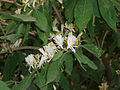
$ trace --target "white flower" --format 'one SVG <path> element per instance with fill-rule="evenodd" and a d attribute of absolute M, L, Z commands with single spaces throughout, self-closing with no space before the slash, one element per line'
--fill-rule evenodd
<path fill-rule="evenodd" d="M 45 62 L 49 59 L 48 56 L 47 52 L 44 51 L 43 48 L 40 48 L 39 50 L 42 54 L 41 60 L 40 61 L 38 67 L 41 68 L 41 67 L 44 63 Z"/>
<path fill-rule="evenodd" d="M 39 70 L 46 61 L 47 59 L 43 54 L 39 63 L 38 68 L 39 68 Z"/>
<path fill-rule="evenodd" d="M 72 35 L 72 33 L 71 31 L 68 35 L 67 40 L 67 49 L 71 49 L 75 54 L 75 50 L 74 47 L 78 47 L 76 45 L 78 41 L 76 37 Z"/>
<path fill-rule="evenodd" d="M 21 9 L 23 8 L 19 8 L 14 12 L 17 14 L 21 14 Z"/>
<path fill-rule="evenodd" d="M 22 41 L 22 38 L 21 38 L 17 40 L 16 41 L 12 46 L 11 48 L 19 47 Z"/>
<path fill-rule="evenodd" d="M 42 47 L 44 48 L 44 49 L 48 54 L 49 59 L 48 62 L 52 59 L 54 55 L 57 50 L 57 48 L 53 42 L 52 42 L 48 43 L 48 45 Z"/>
<path fill-rule="evenodd" d="M 22 0 L 22 3 L 27 4 L 29 1 L 30 0 Z"/>
<path fill-rule="evenodd" d="M 39 50 L 42 54 L 43 55 L 47 57 L 48 53 L 47 55 L 47 52 L 44 51 L 43 48 L 40 48 Z"/>
<path fill-rule="evenodd" d="M 59 32 L 57 25 L 59 23 L 56 18 L 53 22 L 52 26 L 53 30 L 54 31 Z"/>
<path fill-rule="evenodd" d="M 59 34 L 54 37 L 55 43 L 57 43 L 59 47 L 61 47 L 63 50 L 63 45 L 64 39 L 61 34 Z"/>
<path fill-rule="evenodd" d="M 62 4 L 63 2 L 63 0 L 58 0 L 58 2 Z"/>
<path fill-rule="evenodd" d="M 53 38 L 55 42 L 59 47 L 63 49 L 63 46 L 64 38 L 63 38 L 61 33 L 57 35 L 51 34 L 50 33 L 51 38 Z"/>
<path fill-rule="evenodd" d="M 22 0 L 22 2 L 24 5 L 24 11 L 26 11 L 26 7 L 29 6 L 27 7 L 31 7 L 31 3 L 32 5 L 32 7 L 35 8 L 35 3 L 39 3 L 39 1 L 37 0 Z"/>
<path fill-rule="evenodd" d="M 56 90 L 56 87 L 53 83 L 53 90 Z"/>
<path fill-rule="evenodd" d="M 31 67 L 34 68 L 34 61 L 35 59 L 33 54 L 28 55 L 25 59 L 25 60 L 29 66 L 31 70 Z"/>

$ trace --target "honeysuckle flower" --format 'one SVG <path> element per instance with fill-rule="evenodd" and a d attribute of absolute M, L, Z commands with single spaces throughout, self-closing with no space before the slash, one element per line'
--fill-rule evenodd
<path fill-rule="evenodd" d="M 39 64 L 41 55 L 40 54 L 36 54 L 35 56 L 34 54 L 34 58 L 35 58 L 33 62 L 34 64 L 34 68 L 39 68 Z"/>
<path fill-rule="evenodd" d="M 59 3 L 63 4 L 63 0 L 58 0 Z"/>
<path fill-rule="evenodd" d="M 48 45 L 44 46 L 43 45 L 44 50 L 48 53 L 49 60 L 47 61 L 50 62 L 57 50 L 57 48 L 53 42 L 52 42 L 48 43 Z"/>
<path fill-rule="evenodd" d="M 35 8 L 35 3 L 39 3 L 39 1 L 37 0 L 22 0 L 22 2 L 25 6 L 24 7 L 24 12 L 27 6 L 30 7 L 32 3 L 32 7 Z"/>
<path fill-rule="evenodd" d="M 73 36 L 71 31 L 68 35 L 67 40 L 67 49 L 71 49 L 71 52 L 72 50 L 75 54 L 75 49 L 73 48 L 78 46 L 76 44 L 78 43 L 78 39 L 74 36 Z"/>
<path fill-rule="evenodd" d="M 98 86 L 100 90 L 108 90 L 109 84 L 108 86 L 107 82 L 103 83 L 101 83 L 101 86 Z"/>
<path fill-rule="evenodd" d="M 19 47 L 22 41 L 22 38 L 19 39 L 13 44 L 11 48 Z"/>
<path fill-rule="evenodd" d="M 46 57 L 48 56 L 47 52 L 44 51 L 43 48 L 40 48 L 39 50 L 42 54 L 43 55 Z"/>
<path fill-rule="evenodd" d="M 22 0 L 23 5 L 24 3 L 24 7 L 23 11 L 26 11 L 26 8 L 27 6 L 30 7 L 29 0 Z"/>
<path fill-rule="evenodd" d="M 56 87 L 53 83 L 53 90 L 56 90 Z"/>
<path fill-rule="evenodd" d="M 38 66 L 39 70 L 46 61 L 47 59 L 47 57 L 46 57 L 43 55 L 42 55 Z"/>
<path fill-rule="evenodd" d="M 38 66 L 40 69 L 41 67 L 44 63 L 45 62 L 49 59 L 47 52 L 42 49 L 44 48 L 40 48 L 39 50 L 42 54 L 41 59 Z"/>
<path fill-rule="evenodd" d="M 58 27 L 57 29 L 57 24 L 59 23 L 56 18 L 53 22 L 52 26 L 53 30 L 54 31 L 59 32 Z"/>
<path fill-rule="evenodd" d="M 19 8 L 14 12 L 17 14 L 21 14 L 21 9 L 23 8 Z"/>
<path fill-rule="evenodd" d="M 29 70 L 31 73 L 31 68 L 36 69 L 40 68 L 40 63 L 41 59 L 39 58 L 43 58 L 41 56 L 41 54 L 37 54 L 35 55 L 32 54 L 28 55 L 25 59 L 25 60 L 29 66 Z M 42 62 L 42 64 L 43 64 L 43 63 Z"/>
<path fill-rule="evenodd" d="M 55 42 L 59 47 L 63 49 L 63 46 L 64 38 L 63 38 L 61 33 L 57 34 L 59 35 L 50 34 L 51 38 L 52 36 Z"/>
<path fill-rule="evenodd" d="M 62 25 L 61 23 L 61 33 L 63 33 L 64 27 L 63 23 Z"/>
<path fill-rule="evenodd" d="M 30 1 L 28 0 L 22 0 L 23 5 L 24 4 L 26 4 Z"/>
<path fill-rule="evenodd" d="M 42 6 L 45 4 L 43 3 L 47 0 L 40 0 Z"/>
<path fill-rule="evenodd" d="M 31 69 L 31 67 L 34 68 L 34 61 L 35 59 L 33 54 L 28 55 L 25 59 L 25 60 L 29 66 L 29 69 Z"/>

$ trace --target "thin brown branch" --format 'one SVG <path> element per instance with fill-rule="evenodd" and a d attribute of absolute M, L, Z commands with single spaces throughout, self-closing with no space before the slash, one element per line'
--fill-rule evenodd
<path fill-rule="evenodd" d="M 94 36 L 97 42 L 97 46 L 100 47 L 100 42 L 99 44 L 98 36 L 96 36 L 96 33 Z"/>
<path fill-rule="evenodd" d="M 105 57 L 104 53 L 101 57 L 101 58 L 106 70 L 108 81 L 109 84 L 112 80 L 112 74 L 110 69 L 109 64 L 106 58 Z"/>
<path fill-rule="evenodd" d="M 103 45 L 108 32 L 109 31 L 106 31 L 103 38 L 101 45 L 101 48 L 103 48 Z"/>
<path fill-rule="evenodd" d="M 58 17 L 61 24 L 64 24 L 64 22 L 63 22 L 61 14 L 59 13 L 55 5 L 53 3 L 52 6 L 54 10 Z"/>
<path fill-rule="evenodd" d="M 1 22 L 0 22 L 2 25 L 6 25 L 7 27 L 8 23 L 2 22 Z"/>
<path fill-rule="evenodd" d="M 1 0 L 1 2 L 4 2 L 16 5 L 17 7 L 21 7 L 21 5 L 15 1 L 9 0 Z"/>
<path fill-rule="evenodd" d="M 13 53 L 14 51 L 25 50 L 39 50 L 39 47 L 29 46 L 23 46 L 21 47 L 17 47 L 12 49 Z M 9 53 L 7 49 L 6 51 L 2 51 L 1 50 L 0 55 L 4 54 Z"/>

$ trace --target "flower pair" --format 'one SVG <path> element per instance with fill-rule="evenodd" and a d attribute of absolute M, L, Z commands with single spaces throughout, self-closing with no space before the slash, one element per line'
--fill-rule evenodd
<path fill-rule="evenodd" d="M 65 41 L 66 42 L 67 48 L 67 49 L 71 49 L 71 52 L 72 50 L 75 54 L 75 50 L 74 47 L 77 47 L 78 41 L 78 40 L 72 33 L 71 31 L 69 34 L 68 32 L 68 36 L 63 37 L 61 33 L 57 35 L 51 34 L 51 36 L 54 40 L 55 42 L 58 46 L 59 47 L 62 49 L 63 49 L 63 45 Z"/>

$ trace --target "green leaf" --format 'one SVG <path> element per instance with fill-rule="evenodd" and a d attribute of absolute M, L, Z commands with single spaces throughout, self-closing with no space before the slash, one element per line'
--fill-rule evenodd
<path fill-rule="evenodd" d="M 24 31 L 24 24 L 22 23 L 20 24 L 19 25 L 16 31 L 16 34 L 21 35 Z"/>
<path fill-rule="evenodd" d="M 70 76 L 73 68 L 73 59 L 74 59 L 71 53 L 69 53 L 65 55 L 64 60 L 65 58 L 65 64 L 64 62 L 65 66 L 65 72 L 69 74 Z"/>
<path fill-rule="evenodd" d="M 65 3 L 67 3 L 65 7 L 65 16 L 67 20 L 68 18 L 68 22 L 72 22 L 73 20 L 73 16 L 74 8 L 76 4 L 77 0 L 67 0 L 67 2 Z"/>
<path fill-rule="evenodd" d="M 13 21 L 7 25 L 6 28 L 6 34 L 7 34 L 11 33 L 17 29 L 15 28 L 19 25 L 15 22 Z"/>
<path fill-rule="evenodd" d="M 0 80 L 0 90 L 11 90 L 11 89 L 7 87 L 7 86 L 4 82 Z"/>
<path fill-rule="evenodd" d="M 9 13 L 5 14 L 3 14 L 2 17 L 4 19 L 12 19 L 16 21 L 29 22 L 35 22 L 37 20 L 35 18 L 29 15 L 19 14 L 12 15 Z"/>
<path fill-rule="evenodd" d="M 44 75 L 40 72 L 41 73 L 37 72 L 36 81 L 36 85 L 40 88 L 44 87 L 45 83 L 46 83 L 46 79 Z"/>
<path fill-rule="evenodd" d="M 5 8 L 8 9 L 13 5 L 9 3 L 5 3 Z"/>
<path fill-rule="evenodd" d="M 120 11 L 120 3 L 115 0 L 110 0 L 116 8 Z"/>
<path fill-rule="evenodd" d="M 56 62 L 52 62 L 50 65 L 48 69 L 47 76 L 47 84 L 55 80 L 58 74 L 58 72 L 59 66 L 58 61 L 54 61 Z"/>
<path fill-rule="evenodd" d="M 60 85 L 63 89 L 64 90 L 70 90 L 70 87 L 67 79 L 62 72 L 61 80 L 60 81 Z"/>
<path fill-rule="evenodd" d="M 31 25 L 32 24 L 28 23 L 25 28 L 24 37 L 23 42 L 21 43 L 23 43 L 28 39 L 28 35 L 30 30 Z"/>
<path fill-rule="evenodd" d="M 99 4 L 100 12 L 102 16 L 107 23 L 113 30 L 117 31 L 116 24 L 116 15 L 117 17 L 115 9 L 111 2 L 108 0 L 98 0 Z"/>
<path fill-rule="evenodd" d="M 100 12 L 98 7 L 99 5 L 98 6 L 98 1 L 96 0 L 94 0 L 93 5 L 93 15 L 99 17 L 100 17 Z"/>
<path fill-rule="evenodd" d="M 12 90 L 25 90 L 30 86 L 32 81 L 34 77 L 34 73 L 30 73 L 32 74 L 27 75 L 21 82 L 13 87 Z"/>
<path fill-rule="evenodd" d="M 59 65 L 62 65 L 65 60 L 69 59 L 68 55 L 66 55 L 70 53 L 71 52 L 67 52 L 63 54 L 59 60 Z"/>
<path fill-rule="evenodd" d="M 99 58 L 104 52 L 101 48 L 99 48 L 93 44 L 83 44 L 85 45 L 80 45 L 91 53 L 95 55 L 95 56 Z"/>
<path fill-rule="evenodd" d="M 37 88 L 34 83 L 31 83 L 31 84 L 27 90 L 37 90 Z"/>
<path fill-rule="evenodd" d="M 78 26 L 79 30 L 81 30 L 85 29 L 93 13 L 93 9 L 92 2 L 91 0 L 79 0 L 77 3 L 76 7 L 75 8 L 75 12 L 74 10 L 76 24 Z"/>
<path fill-rule="evenodd" d="M 58 73 L 58 74 L 55 80 L 55 82 L 59 82 L 61 78 L 62 73 L 59 68 Z"/>
<path fill-rule="evenodd" d="M 63 51 L 58 51 L 54 56 L 52 60 L 52 61 L 56 61 L 57 60 L 63 55 Z"/>
<path fill-rule="evenodd" d="M 34 10 L 32 13 L 34 18 L 35 16 L 36 20 L 35 25 L 40 29 L 45 32 L 47 32 L 48 29 L 49 31 L 48 27 L 48 23 L 47 19 L 45 15 L 39 11 L 35 9 Z"/>
<path fill-rule="evenodd" d="M 50 1 L 46 1 L 46 4 L 45 2 L 42 8 L 41 6 L 42 10 L 39 10 L 43 12 L 42 13 L 46 16 L 48 23 L 49 31 L 52 30 L 52 17 L 53 9 Z"/>
<path fill-rule="evenodd" d="M 13 77 L 14 74 L 17 66 L 18 64 L 19 63 L 23 61 L 25 57 L 24 56 L 22 53 L 14 53 L 13 55 L 9 55 L 6 60 L 5 63 L 3 74 L 4 76 L 4 80 L 8 80 Z"/>
<path fill-rule="evenodd" d="M 4 80 L 8 80 L 12 77 L 15 72 L 15 70 L 17 66 L 17 59 L 16 61 L 15 56 L 11 56 L 9 55 L 6 60 L 3 73 L 4 77 Z"/>
<path fill-rule="evenodd" d="M 74 54 L 80 64 L 83 69 L 85 68 L 81 65 L 83 64 L 81 63 L 86 64 L 91 68 L 95 70 L 97 69 L 97 67 L 87 56 L 83 55 L 81 51 L 79 50 L 78 49 L 76 53 L 74 53 Z"/>
<path fill-rule="evenodd" d="M 6 36 L 1 36 L 0 39 L 7 39 L 9 41 L 13 43 L 20 37 L 22 36 L 20 35 L 15 34 L 11 34 Z"/>
<path fill-rule="evenodd" d="M 49 33 L 50 32 L 46 32 L 40 31 L 37 27 L 37 32 L 40 39 L 43 41 L 44 45 L 46 45 L 48 41 Z"/>
<path fill-rule="evenodd" d="M 93 42 L 94 39 L 94 28 L 93 24 L 94 20 L 93 19 L 95 18 L 92 17 L 88 24 L 88 29 L 90 34 L 90 38 L 91 38 Z"/>
<path fill-rule="evenodd" d="M 20 21 L 29 22 L 35 22 L 37 20 L 33 17 L 28 15 L 19 14 L 15 14 L 17 15 L 12 15 L 13 18 L 20 19 Z"/>

